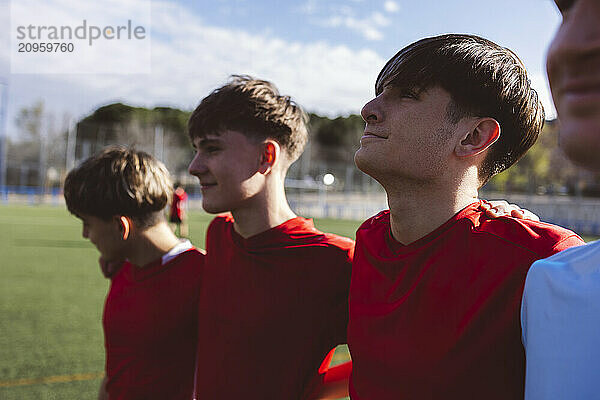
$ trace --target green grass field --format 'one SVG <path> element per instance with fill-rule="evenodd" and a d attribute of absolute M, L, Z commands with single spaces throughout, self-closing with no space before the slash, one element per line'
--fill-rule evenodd
<path fill-rule="evenodd" d="M 90 243 L 81 237 L 81 223 L 61 207 L 2 205 L 0 209 L 0 249 L 2 278 L 0 285 L 0 399 L 95 399 L 104 366 L 104 352 L 101 322 L 102 307 L 109 283 L 102 275 L 97 264 L 98 253 Z M 206 226 L 212 217 L 202 213 L 190 213 L 190 238 L 195 245 L 203 247 Z M 316 226 L 323 230 L 353 237 L 359 221 L 315 220 Z M 347 350 L 343 348 L 335 354 L 337 363 L 347 357 Z"/>
<path fill-rule="evenodd" d="M 104 353 L 101 320 L 102 307 L 109 283 L 102 275 L 97 264 L 98 253 L 90 243 L 81 237 L 81 223 L 60 207 L 0 206 L 0 248 L 2 277 L 0 287 L 0 399 L 95 399 L 104 365 Z M 190 213 L 190 238 L 196 246 L 204 247 L 205 228 L 212 217 L 202 213 Z M 325 231 L 353 237 L 359 221 L 315 220 L 317 227 Z M 347 349 L 343 347 L 336 352 L 335 364 L 347 359 Z M 586 240 L 597 239 L 586 236 Z"/>

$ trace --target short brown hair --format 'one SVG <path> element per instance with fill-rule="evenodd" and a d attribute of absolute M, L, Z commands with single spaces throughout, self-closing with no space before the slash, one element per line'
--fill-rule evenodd
<path fill-rule="evenodd" d="M 452 98 L 447 110 L 448 120 L 454 123 L 467 116 L 494 118 L 500 124 L 501 134 L 499 138 L 491 147 L 479 170 L 481 186 L 494 175 L 506 169 L 518 161 L 535 142 L 544 124 L 544 110 L 536 92 L 532 87 L 525 68 L 520 59 L 510 50 L 478 36 L 459 34 L 448 34 L 420 40 L 404 48 L 388 61 L 377 78 L 375 89 L 377 95 L 382 92 L 385 86 L 392 85 L 417 94 L 437 85 L 449 92 Z"/>
<path fill-rule="evenodd" d="M 163 217 L 161 212 L 168 203 L 172 195 L 172 184 L 169 172 L 163 163 L 147 153 L 130 148 L 118 146 L 112 146 L 105 149 L 100 153 L 89 158 L 68 173 L 64 186 L 64 195 L 67 207 L 70 212 L 78 216 L 85 214 L 108 220 L 115 215 L 124 215 L 133 218 L 136 223 L 142 227 L 154 226 Z"/>
<path fill-rule="evenodd" d="M 226 130 L 234 130 L 256 140 L 272 139 L 277 141 L 287 153 L 292 161 L 298 158 L 302 152 L 307 140 L 308 134 L 306 124 L 308 119 L 303 109 L 288 96 L 280 95 L 278 90 L 273 83 L 243 75 L 232 75 L 227 84 L 215 90 L 201 101 L 190 117 L 188 124 L 188 132 L 192 141 L 197 137 L 203 137 L 207 135 L 217 135 Z"/>

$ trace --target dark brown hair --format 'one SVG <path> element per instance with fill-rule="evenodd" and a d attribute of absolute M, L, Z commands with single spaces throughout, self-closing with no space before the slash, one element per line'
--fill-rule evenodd
<path fill-rule="evenodd" d="M 532 87 L 525 68 L 520 59 L 510 50 L 478 36 L 458 34 L 449 34 L 420 40 L 404 48 L 388 61 L 378 76 L 375 86 L 376 95 L 380 94 L 386 85 L 391 85 L 417 94 L 437 85 L 450 93 L 452 99 L 447 110 L 447 116 L 450 122 L 455 123 L 467 116 L 494 118 L 500 124 L 501 136 L 491 147 L 479 170 L 481 186 L 494 175 L 506 169 L 518 161 L 535 142 L 543 126 L 545 113 L 536 92 Z"/>
<path fill-rule="evenodd" d="M 164 164 L 147 153 L 130 148 L 112 146 L 105 149 L 100 153 L 87 159 L 68 173 L 64 186 L 64 195 L 67 207 L 70 212 L 78 216 L 85 214 L 108 220 L 115 215 L 122 215 L 131 217 L 141 227 L 153 226 L 163 218 L 162 211 L 172 197 L 172 184 L 170 175 Z"/>
<path fill-rule="evenodd" d="M 275 139 L 287 153 L 292 161 L 299 157 L 306 143 L 308 134 L 306 125 L 307 117 L 302 108 L 288 96 L 280 95 L 275 85 L 270 82 L 253 78 L 249 76 L 233 75 L 227 84 L 215 90 L 201 101 L 190 117 L 188 124 L 188 132 L 192 141 L 197 137 L 203 137 L 207 135 L 217 135 L 226 130 L 233 130 L 260 141 L 267 139 Z"/>

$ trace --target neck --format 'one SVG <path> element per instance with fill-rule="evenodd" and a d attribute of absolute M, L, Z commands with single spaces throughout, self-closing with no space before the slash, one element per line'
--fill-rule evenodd
<path fill-rule="evenodd" d="M 179 240 L 164 221 L 154 226 L 135 232 L 135 237 L 132 238 L 131 251 L 128 257 L 130 262 L 137 266 L 142 267 L 160 258 L 175 246 Z"/>
<path fill-rule="evenodd" d="M 265 186 L 262 191 L 246 203 L 245 206 L 231 211 L 234 221 L 234 228 L 244 239 L 268 230 L 296 217 L 296 216 L 289 206 L 284 189 L 283 178 L 273 176 L 265 182 Z"/>
<path fill-rule="evenodd" d="M 390 211 L 390 217 L 391 231 L 394 239 L 403 244 L 407 245 L 427 235 L 442 225 L 458 212 L 470 204 L 478 200 L 477 184 L 472 184 L 472 180 L 462 179 L 457 187 L 456 181 L 451 185 L 445 185 L 439 182 L 431 183 L 407 183 L 392 185 L 386 189 Z"/>

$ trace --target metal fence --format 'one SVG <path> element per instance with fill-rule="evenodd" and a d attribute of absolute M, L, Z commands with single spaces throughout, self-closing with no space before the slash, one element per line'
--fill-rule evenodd
<path fill-rule="evenodd" d="M 378 191 L 374 193 L 351 193 L 335 192 L 324 186 L 319 185 L 312 189 L 303 189 L 293 188 L 288 195 L 289 204 L 297 214 L 307 217 L 358 220 L 364 220 L 387 208 L 386 194 Z M 496 199 L 503 199 L 527 209 L 538 215 L 542 221 L 566 227 L 580 234 L 600 236 L 600 199 L 592 198 L 561 196 L 551 196 L 509 195 L 502 193 L 485 193 L 482 197 L 489 200 Z M 39 187 L 23 186 L 6 186 L 0 189 L 0 202 L 4 204 L 25 204 L 34 205 L 39 204 L 64 205 L 61 188 L 48 188 L 42 191 Z M 202 210 L 200 195 L 191 193 L 189 199 L 188 208 L 192 210 Z"/>

